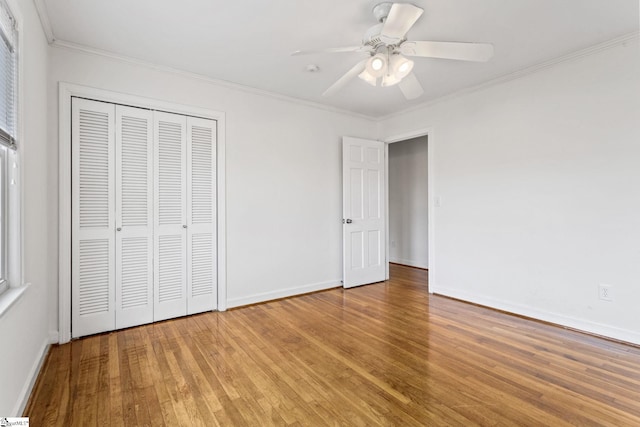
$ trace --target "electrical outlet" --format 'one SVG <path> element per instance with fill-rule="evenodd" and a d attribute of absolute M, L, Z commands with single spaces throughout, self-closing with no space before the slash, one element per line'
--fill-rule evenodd
<path fill-rule="evenodd" d="M 599 298 L 600 300 L 609 301 L 613 301 L 613 293 L 612 286 L 605 284 L 600 284 L 599 287 Z"/>

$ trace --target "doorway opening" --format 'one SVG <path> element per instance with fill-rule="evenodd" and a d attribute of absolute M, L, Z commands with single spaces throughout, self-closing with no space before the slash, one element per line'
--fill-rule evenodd
<path fill-rule="evenodd" d="M 408 139 L 404 139 L 388 144 L 388 260 L 392 265 L 389 271 L 391 277 L 407 269 L 396 266 L 406 266 L 428 271 L 430 258 L 429 249 L 429 176 L 428 135 L 422 135 Z"/>

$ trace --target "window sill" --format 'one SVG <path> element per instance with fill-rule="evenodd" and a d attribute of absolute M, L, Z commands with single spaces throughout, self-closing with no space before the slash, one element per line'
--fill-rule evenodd
<path fill-rule="evenodd" d="M 4 292 L 0 296 L 0 318 L 4 315 L 15 302 L 19 300 L 26 290 L 30 284 L 26 284 L 18 287 L 11 287 Z"/>

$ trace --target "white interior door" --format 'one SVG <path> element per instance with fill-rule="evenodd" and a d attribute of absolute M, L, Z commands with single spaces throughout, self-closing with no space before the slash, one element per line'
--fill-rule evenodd
<path fill-rule="evenodd" d="M 384 150 L 384 142 L 348 137 L 343 137 L 343 286 L 347 288 L 386 280 L 385 279 L 386 246 L 385 239 L 384 177 L 385 173 Z"/>
<path fill-rule="evenodd" d="M 155 142 L 154 161 L 155 188 L 154 195 L 154 220 L 154 321 L 186 315 L 187 301 L 186 233 L 187 229 L 186 201 L 187 193 L 186 184 L 187 180 L 186 167 L 186 116 L 160 112 L 154 112 L 154 138 Z"/>
<path fill-rule="evenodd" d="M 72 101 L 72 300 L 72 337 L 78 337 L 113 330 L 115 326 L 115 294 L 114 290 L 115 254 L 115 197 L 114 186 L 115 160 L 114 139 L 115 105 L 75 98 Z"/>
<path fill-rule="evenodd" d="M 115 235 L 116 253 L 115 265 L 116 269 L 115 285 L 116 299 L 116 329 L 153 322 L 153 167 L 153 113 L 149 110 L 116 105 L 116 112 L 116 231 Z"/>
<path fill-rule="evenodd" d="M 215 198 L 216 178 L 216 121 L 199 118 L 187 117 L 187 261 L 187 313 L 191 314 L 213 310 L 217 307 L 216 238 L 215 218 L 216 208 Z"/>

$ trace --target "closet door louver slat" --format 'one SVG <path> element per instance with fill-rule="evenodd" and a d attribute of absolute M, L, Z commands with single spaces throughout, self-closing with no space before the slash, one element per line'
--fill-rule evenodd
<path fill-rule="evenodd" d="M 79 241 L 78 278 L 78 290 L 79 294 L 78 303 L 79 316 L 107 314 L 110 312 L 110 284 L 111 274 L 108 263 L 103 261 L 109 259 L 109 255 L 110 247 L 108 239 L 88 239 Z"/>
<path fill-rule="evenodd" d="M 73 98 L 72 103 L 72 209 L 72 336 L 76 337 L 111 330 L 115 328 L 114 255 L 115 249 L 113 232 L 115 219 L 114 198 L 114 125 L 115 109 L 113 105 L 81 99 Z"/>

